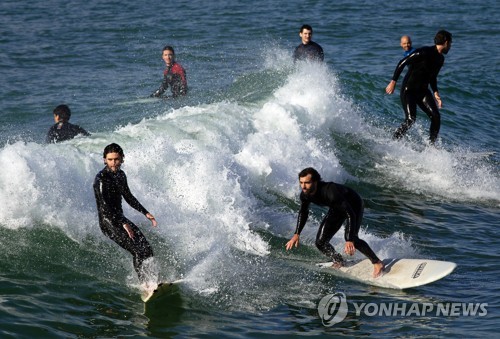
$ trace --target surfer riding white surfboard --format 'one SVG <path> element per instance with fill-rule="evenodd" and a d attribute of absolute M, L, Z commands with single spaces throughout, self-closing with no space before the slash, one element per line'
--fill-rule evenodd
<path fill-rule="evenodd" d="M 121 247 L 132 254 L 134 268 L 138 276 L 139 281 L 144 285 L 143 289 L 147 290 L 148 281 L 152 279 L 145 272 L 144 265 L 147 261 L 153 259 L 153 251 L 145 236 L 135 224 L 124 216 L 122 205 L 122 197 L 132 207 L 144 215 L 151 223 L 153 227 L 157 227 L 157 222 L 155 218 L 135 197 L 131 192 L 128 185 L 126 173 L 120 168 L 124 161 L 124 151 L 118 144 L 113 143 L 106 146 L 103 152 L 103 159 L 105 167 L 96 175 L 93 186 L 98 213 L 99 223 L 102 232 Z"/>
<path fill-rule="evenodd" d="M 307 221 L 310 203 L 330 208 L 319 227 L 315 243 L 319 250 L 330 258 L 330 262 L 317 264 L 318 267 L 324 268 L 333 273 L 339 273 L 349 278 L 380 287 L 402 289 L 424 285 L 440 279 L 450 274 L 456 267 L 456 263 L 426 259 L 407 259 L 401 258 L 380 260 L 367 243 L 359 238 L 358 234 L 363 214 L 363 200 L 355 191 L 343 185 L 322 181 L 319 173 L 313 168 L 306 168 L 299 173 L 299 181 L 302 191 L 300 197 L 301 205 L 298 216 L 295 234 L 286 245 L 287 251 L 299 245 L 299 236 Z M 333 247 L 329 242 L 345 221 L 345 241 L 344 252 L 352 257 L 357 249 L 369 259 L 348 266 L 344 259 Z"/>
<path fill-rule="evenodd" d="M 341 227 L 346 220 L 345 233 L 345 245 L 344 249 L 345 253 L 352 256 L 357 249 L 366 256 L 373 265 L 372 277 L 376 278 L 382 274 L 384 267 L 384 263 L 377 256 L 365 241 L 359 238 L 358 234 L 361 224 L 364 207 L 363 199 L 352 189 L 346 186 L 331 182 L 323 182 L 320 175 L 314 168 L 310 167 L 302 170 L 298 175 L 300 184 L 302 191 L 300 195 L 301 205 L 298 216 L 295 233 L 285 246 L 287 251 L 299 245 L 299 236 L 308 219 L 310 203 L 329 208 L 327 213 L 320 225 L 316 238 L 315 244 L 320 251 L 331 259 L 333 267 L 338 268 L 344 266 L 345 261 L 341 255 L 336 252 L 330 241 L 335 234 Z"/>

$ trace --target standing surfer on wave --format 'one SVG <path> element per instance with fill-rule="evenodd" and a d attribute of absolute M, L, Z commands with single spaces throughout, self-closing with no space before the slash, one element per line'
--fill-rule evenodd
<path fill-rule="evenodd" d="M 143 268 L 143 264 L 146 259 L 153 257 L 153 250 L 143 234 L 137 226 L 124 216 L 122 206 L 122 197 L 132 207 L 147 217 L 151 222 L 153 227 L 158 226 L 154 216 L 146 210 L 138 200 L 134 197 L 129 188 L 126 175 L 121 169 L 124 159 L 124 153 L 122 149 L 118 144 L 112 143 L 104 148 L 103 156 L 105 167 L 96 175 L 93 187 L 97 206 L 100 228 L 104 234 L 133 255 L 133 264 L 136 272 L 141 283 L 147 284 L 147 277 Z"/>
<path fill-rule="evenodd" d="M 392 79 L 386 88 L 386 93 L 390 94 L 394 93 L 396 83 L 405 66 L 410 66 L 407 74 L 404 79 L 401 96 L 403 109 L 405 113 L 405 120 L 395 132 L 393 136 L 396 140 L 402 138 L 409 128 L 415 123 L 416 117 L 416 109 L 417 105 L 428 115 L 431 120 L 430 131 L 430 143 L 434 144 L 438 136 L 440 128 L 440 115 L 439 110 L 442 106 L 442 102 L 438 91 L 437 82 L 437 76 L 444 62 L 444 54 L 447 54 L 451 47 L 452 41 L 452 34 L 441 29 L 434 38 L 435 46 L 428 46 L 419 48 L 406 57 L 400 60 L 394 72 Z M 429 90 L 429 84 L 434 94 L 434 97 Z"/>

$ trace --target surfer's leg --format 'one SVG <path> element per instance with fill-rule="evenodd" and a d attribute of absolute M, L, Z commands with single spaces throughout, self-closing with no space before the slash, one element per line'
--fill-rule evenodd
<path fill-rule="evenodd" d="M 422 101 L 418 104 L 421 109 L 428 115 L 431 120 L 430 129 L 430 141 L 432 145 L 437 138 L 440 128 L 440 115 L 439 110 L 436 104 L 431 92 L 429 90 L 426 95 L 423 97 Z"/>
<path fill-rule="evenodd" d="M 121 247 L 133 255 L 133 265 L 140 281 L 144 281 L 144 273 L 142 269 L 142 265 L 145 260 L 153 256 L 153 252 L 151 247 L 145 237 L 137 226 L 128 220 L 128 223 L 131 227 L 134 233 L 134 239 L 130 238 L 124 228 L 119 225 L 115 225 L 111 227 L 102 228 L 105 235 L 107 236 L 115 242 Z"/>
<path fill-rule="evenodd" d="M 151 247 L 149 243 L 143 234 L 140 230 L 136 225 L 129 221 L 128 223 L 132 228 L 134 232 L 134 239 L 128 238 L 127 244 L 128 248 L 123 247 L 128 250 L 133 256 L 133 260 L 134 268 L 137 273 L 138 277 L 140 281 L 144 281 L 146 277 L 143 268 L 143 264 L 145 260 L 153 256 L 153 252 Z"/>
<path fill-rule="evenodd" d="M 352 240 L 356 249 L 358 250 L 368 258 L 373 264 L 377 263 L 381 261 L 366 242 L 358 237 L 357 237 Z"/>
<path fill-rule="evenodd" d="M 374 266 L 373 277 L 378 277 L 382 272 L 384 268 L 384 264 L 383 263 L 377 256 L 370 247 L 365 241 L 357 237 L 353 239 L 354 246 L 358 250 L 368 258 Z"/>
<path fill-rule="evenodd" d="M 401 99 L 403 107 L 405 114 L 405 121 L 401 125 L 394 133 L 393 138 L 398 139 L 402 138 L 410 127 L 415 123 L 416 117 L 416 107 L 417 107 L 415 95 L 412 91 L 408 91 L 406 88 L 401 95 Z"/>
<path fill-rule="evenodd" d="M 349 226 L 351 227 L 350 238 L 354 245 L 355 249 L 359 250 L 363 254 L 369 259 L 374 266 L 373 277 L 378 277 L 382 272 L 384 268 L 383 262 L 381 261 L 366 242 L 358 237 L 358 235 L 361 225 L 364 209 L 364 205 L 362 200 L 360 197 L 357 199 L 351 199 L 351 207 L 354 209 L 356 217 L 355 220 L 349 220 L 352 224 Z M 347 240 L 347 233 L 346 235 L 346 242 Z"/>
<path fill-rule="evenodd" d="M 336 262 L 342 265 L 344 261 L 341 255 L 335 251 L 334 247 L 330 244 L 330 240 L 331 240 L 335 233 L 337 233 L 346 217 L 342 216 L 337 217 L 330 209 L 327 214 L 323 220 L 319 228 L 316 238 L 315 244 L 318 249 L 324 254 Z"/>

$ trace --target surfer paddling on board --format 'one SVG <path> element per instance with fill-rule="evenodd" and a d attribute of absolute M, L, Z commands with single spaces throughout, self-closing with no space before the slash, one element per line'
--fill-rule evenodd
<path fill-rule="evenodd" d="M 303 170 L 299 173 L 299 181 L 302 191 L 300 195 L 301 205 L 298 216 L 295 233 L 291 239 L 286 243 L 286 250 L 289 250 L 299 245 L 299 236 L 308 219 L 310 202 L 320 206 L 328 206 L 329 210 L 321 223 L 317 234 L 315 243 L 318 249 L 324 254 L 332 259 L 334 268 L 339 268 L 344 265 L 344 261 L 341 255 L 336 252 L 330 241 L 336 232 L 341 228 L 342 225 L 346 220 L 345 233 L 344 237 L 346 242 L 344 248 L 345 253 L 349 255 L 353 255 L 357 249 L 370 259 L 374 267 L 373 274 L 375 278 L 381 275 L 384 268 L 384 264 L 376 255 L 365 241 L 361 240 L 358 236 L 363 214 L 364 206 L 362 198 L 352 189 L 343 185 L 332 182 L 326 182 L 322 181 L 320 174 L 313 168 L 308 167 Z"/>
<path fill-rule="evenodd" d="M 438 136 L 440 128 L 440 115 L 439 110 L 442 106 L 442 102 L 438 91 L 437 82 L 437 77 L 440 70 L 444 63 L 444 55 L 448 53 L 451 47 L 452 41 L 452 34 L 444 30 L 440 30 L 435 36 L 434 41 L 435 45 L 418 48 L 411 54 L 399 61 L 394 72 L 392 79 L 386 88 L 386 93 L 390 94 L 394 93 L 396 82 L 405 67 L 408 65 L 409 69 L 404 79 L 401 95 L 402 106 L 405 113 L 405 120 L 401 125 L 394 133 L 393 138 L 398 139 L 402 138 L 409 128 L 415 123 L 417 105 L 428 115 L 431 120 L 430 131 L 430 143 L 434 144 Z M 429 90 L 429 86 L 431 87 L 433 94 Z"/>
<path fill-rule="evenodd" d="M 97 174 L 93 185 L 97 207 L 100 227 L 103 233 L 121 247 L 129 252 L 133 255 L 133 265 L 140 281 L 147 289 L 147 283 L 145 273 L 142 266 L 145 260 L 153 257 L 153 250 L 143 234 L 138 227 L 124 216 L 122 206 L 122 197 L 132 207 L 147 217 L 151 222 L 153 227 L 158 226 L 154 216 L 145 209 L 141 204 L 133 195 L 130 190 L 127 182 L 127 178 L 121 167 L 124 161 L 124 153 L 122 149 L 118 144 L 113 143 L 105 147 L 103 154 L 105 167 Z"/>

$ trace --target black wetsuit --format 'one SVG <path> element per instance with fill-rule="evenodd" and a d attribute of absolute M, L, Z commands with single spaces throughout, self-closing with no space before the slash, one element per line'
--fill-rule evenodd
<path fill-rule="evenodd" d="M 400 98 L 402 106 L 403 108 L 406 104 L 406 99 L 404 98 L 405 94 L 405 93 L 404 89 L 407 81 L 408 80 L 409 72 L 407 72 L 404 77 L 403 80 L 400 91 Z M 403 59 L 408 56 L 415 51 L 415 48 L 411 48 L 410 50 L 404 52 L 403 55 Z M 409 64 L 408 69 L 412 66 L 410 65 Z M 402 60 L 401 58 L 400 62 Z"/>
<path fill-rule="evenodd" d="M 143 281 L 144 273 L 141 269 L 143 261 L 153 256 L 152 248 L 138 227 L 129 220 L 123 214 L 121 197 L 132 207 L 144 215 L 149 213 L 132 194 L 128 186 L 125 173 L 121 170 L 114 173 L 106 167 L 96 175 L 93 187 L 97 205 L 100 227 L 103 233 L 133 255 L 133 259 L 134 267 L 138 275 L 139 280 Z M 133 229 L 135 239 L 131 239 L 122 225 L 127 224 Z"/>
<path fill-rule="evenodd" d="M 294 62 L 298 60 L 305 60 L 324 61 L 324 53 L 322 47 L 315 42 L 311 41 L 307 44 L 302 44 L 302 43 L 298 46 L 296 48 L 293 56 Z"/>
<path fill-rule="evenodd" d="M 89 133 L 78 125 L 75 125 L 68 122 L 58 122 L 51 127 L 48 132 L 46 138 L 46 143 L 55 143 L 71 139 L 80 134 L 86 136 L 90 136 L 90 133 Z"/>
<path fill-rule="evenodd" d="M 295 234 L 300 234 L 307 221 L 309 213 L 309 204 L 313 203 L 320 206 L 328 206 L 329 210 L 320 225 L 316 238 L 315 244 L 319 250 L 334 261 L 339 262 L 343 262 L 342 256 L 336 252 L 330 241 L 334 235 L 341 227 L 343 223 L 347 220 L 344 237 L 346 241 L 354 242 L 354 247 L 370 259 L 373 264 L 381 261 L 365 241 L 359 239 L 358 234 L 361 224 L 363 214 L 364 206 L 363 200 L 355 191 L 348 187 L 336 183 L 319 181 L 317 185 L 317 190 L 312 196 L 301 193 L 300 197 L 301 205 L 298 216 Z"/>
<path fill-rule="evenodd" d="M 440 128 L 440 114 L 433 95 L 428 87 L 430 86 L 433 92 L 438 91 L 437 84 L 437 76 L 444 62 L 444 56 L 438 52 L 436 46 L 426 46 L 418 49 L 414 52 L 400 61 L 397 66 L 393 75 L 392 80 L 397 81 L 405 66 L 410 65 L 409 69 L 404 79 L 400 96 L 405 116 L 405 120 L 399 128 L 394 132 L 394 138 L 400 139 L 414 123 L 416 118 L 416 109 L 417 105 L 428 115 L 431 120 L 430 131 L 430 140 L 432 144 L 437 138 Z"/>

